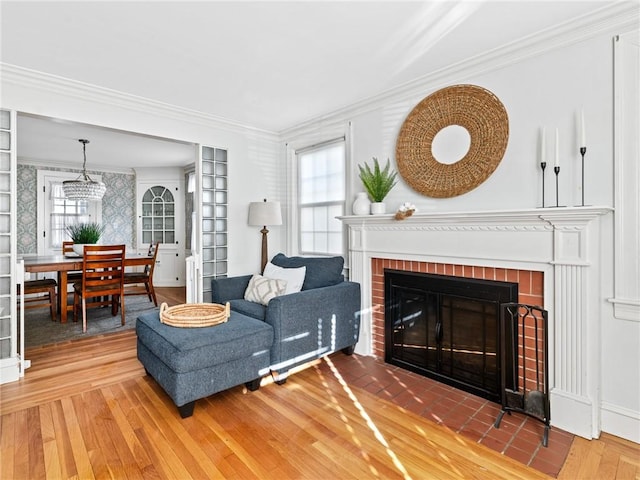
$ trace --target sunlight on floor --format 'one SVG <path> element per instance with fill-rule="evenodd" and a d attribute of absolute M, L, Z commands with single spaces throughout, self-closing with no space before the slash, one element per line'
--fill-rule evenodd
<path fill-rule="evenodd" d="M 324 359 L 331 371 L 355 406 L 366 423 L 373 433 L 377 441 L 385 447 L 387 453 L 395 466 L 400 472 L 406 480 L 412 479 L 408 472 L 377 427 L 356 397 L 330 358 L 326 357 Z M 327 383 L 322 374 L 318 368 L 318 372 L 322 379 L 323 384 L 329 394 L 332 401 L 336 409 L 347 426 L 349 432 L 353 433 L 352 427 L 348 425 L 348 419 L 344 414 L 342 408 L 337 400 L 333 395 Z M 379 476 L 374 468 L 370 465 L 373 475 Z M 361 447 L 360 441 L 354 436 L 354 442 Z M 364 458 L 368 460 L 366 452 L 362 452 Z"/>

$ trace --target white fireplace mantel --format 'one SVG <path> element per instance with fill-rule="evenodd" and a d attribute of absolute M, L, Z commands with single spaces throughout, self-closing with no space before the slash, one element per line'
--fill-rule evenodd
<path fill-rule="evenodd" d="M 360 354 L 372 355 L 372 320 L 371 259 L 380 258 L 541 271 L 544 275 L 544 306 L 549 312 L 551 424 L 586 438 L 597 438 L 600 433 L 600 345 L 599 340 L 601 303 L 605 295 L 601 287 L 600 219 L 614 210 L 609 207 L 562 207 L 524 210 L 438 213 L 417 213 L 403 220 L 395 220 L 394 214 L 339 217 L 348 228 L 350 280 L 361 283 L 362 296 L 361 336 L 355 351 Z"/>

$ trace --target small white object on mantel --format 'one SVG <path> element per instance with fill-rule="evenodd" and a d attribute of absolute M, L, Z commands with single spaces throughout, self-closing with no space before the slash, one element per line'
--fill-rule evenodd
<path fill-rule="evenodd" d="M 416 210 L 415 205 L 408 202 L 404 202 L 398 209 L 395 214 L 394 218 L 397 220 L 403 220 L 413 215 Z"/>
<path fill-rule="evenodd" d="M 352 206 L 352 210 L 354 215 L 369 215 L 371 207 L 370 208 L 371 203 L 366 192 L 359 192 L 356 196 L 356 198 Z"/>
<path fill-rule="evenodd" d="M 382 215 L 386 213 L 386 204 L 383 202 L 375 202 L 371 203 L 371 214 L 374 215 Z"/>

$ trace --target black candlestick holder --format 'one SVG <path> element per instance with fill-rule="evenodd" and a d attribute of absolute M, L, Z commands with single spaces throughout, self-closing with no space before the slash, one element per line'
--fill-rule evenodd
<path fill-rule="evenodd" d="M 542 208 L 546 207 L 545 206 L 545 176 L 546 162 L 542 161 L 544 162 L 539 163 L 542 170 Z"/>
<path fill-rule="evenodd" d="M 584 193 L 584 186 L 585 182 L 584 181 L 585 177 L 584 172 L 584 158 L 587 150 L 585 146 L 581 147 L 580 148 L 581 159 L 582 175 L 582 186 L 581 190 L 582 198 L 581 206 L 585 206 Z"/>
<path fill-rule="evenodd" d="M 560 171 L 560 167 L 558 166 L 554 166 L 555 179 L 556 189 L 556 207 L 559 207 L 559 185 L 558 178 Z"/>

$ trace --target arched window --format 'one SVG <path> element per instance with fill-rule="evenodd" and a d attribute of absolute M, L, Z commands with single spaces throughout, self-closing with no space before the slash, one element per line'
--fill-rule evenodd
<path fill-rule="evenodd" d="M 163 243 L 175 243 L 175 203 L 174 196 L 168 189 L 163 186 L 156 185 L 150 188 L 144 193 L 142 201 L 142 243 L 147 244 L 158 242 Z"/>

